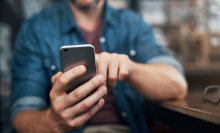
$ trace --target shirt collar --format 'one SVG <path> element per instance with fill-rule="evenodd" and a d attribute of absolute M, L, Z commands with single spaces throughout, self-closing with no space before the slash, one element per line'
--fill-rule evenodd
<path fill-rule="evenodd" d="M 116 10 L 107 4 L 107 0 L 105 0 L 103 14 L 103 19 L 106 25 L 115 26 L 116 24 L 116 22 L 114 16 Z"/>
<path fill-rule="evenodd" d="M 72 30 L 73 29 L 78 27 L 75 20 L 73 16 L 69 5 L 68 0 L 64 0 L 62 4 L 61 5 L 61 22 L 62 32 L 65 33 L 66 33 Z M 115 24 L 115 22 L 112 16 L 114 15 L 115 11 L 115 9 L 114 9 L 108 5 L 106 0 L 105 0 L 103 14 L 103 22 L 107 25 L 114 26 Z"/>
<path fill-rule="evenodd" d="M 77 25 L 72 14 L 68 1 L 69 0 L 64 0 L 61 5 L 61 23 L 62 31 L 63 33 L 67 33 L 68 32 L 74 28 L 78 27 L 77 26 Z"/>

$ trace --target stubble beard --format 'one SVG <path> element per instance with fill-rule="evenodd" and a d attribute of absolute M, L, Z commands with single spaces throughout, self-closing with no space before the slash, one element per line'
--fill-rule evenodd
<path fill-rule="evenodd" d="M 79 9 L 83 10 L 87 10 L 91 8 L 96 6 L 100 1 L 101 0 L 96 0 L 89 5 L 83 5 L 78 2 L 76 1 L 78 0 L 71 0 L 74 5 Z"/>

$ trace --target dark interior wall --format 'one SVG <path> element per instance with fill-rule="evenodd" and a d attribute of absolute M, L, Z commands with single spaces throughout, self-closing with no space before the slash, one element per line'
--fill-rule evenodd
<path fill-rule="evenodd" d="M 1 114 L 0 120 L 1 124 L 0 125 L 0 132 L 3 133 L 8 133 L 12 131 L 12 126 L 10 120 L 9 106 L 10 104 L 10 95 L 12 82 L 11 73 L 11 62 L 13 45 L 14 43 L 22 21 L 22 19 L 18 14 L 19 11 L 15 12 L 15 11 L 7 0 L 0 0 L 0 28 L 1 34 L 0 39 L 4 40 L 6 39 L 7 40 L 6 44 L 3 40 L 0 45 L 0 72 L 0 116 Z M 5 28 L 7 29 L 5 30 L 9 30 L 9 33 L 4 34 Z M 16 5 L 17 9 L 19 9 L 19 2 L 17 2 Z M 2 38 L 2 37 L 6 37 L 7 38 Z"/>
<path fill-rule="evenodd" d="M 10 5 L 6 0 L 1 0 L 0 9 L 0 21 L 4 22 L 10 25 L 12 29 L 12 46 L 13 46 L 15 39 L 21 24 L 22 20 L 22 18 L 19 18 L 14 11 Z M 19 5 L 18 5 L 16 6 L 21 6 Z"/>

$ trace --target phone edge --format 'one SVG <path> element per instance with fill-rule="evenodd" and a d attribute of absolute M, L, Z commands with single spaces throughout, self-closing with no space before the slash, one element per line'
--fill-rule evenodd
<path fill-rule="evenodd" d="M 95 49 L 93 45 L 89 44 L 83 44 L 79 45 L 71 45 L 61 46 L 60 49 L 61 50 L 65 48 L 69 48 L 82 47 L 89 47 L 87 46 L 94 48 Z"/>
<path fill-rule="evenodd" d="M 69 48 L 82 47 L 88 47 L 88 46 L 93 48 L 94 50 L 94 56 L 95 54 L 95 49 L 93 45 L 89 44 L 82 44 L 80 45 L 71 45 L 61 46 L 59 51 L 60 55 L 60 60 L 62 69 L 62 73 L 63 71 L 64 73 L 63 68 L 61 57 L 61 50 L 65 48 Z M 96 76 L 97 74 L 97 68 L 96 59 L 96 55 L 95 57 L 95 62 L 96 72 Z"/>

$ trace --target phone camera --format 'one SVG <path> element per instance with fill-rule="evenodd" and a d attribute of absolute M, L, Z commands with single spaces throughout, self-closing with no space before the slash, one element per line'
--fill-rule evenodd
<path fill-rule="evenodd" d="M 69 50 L 66 48 L 63 50 L 66 52 Z"/>

